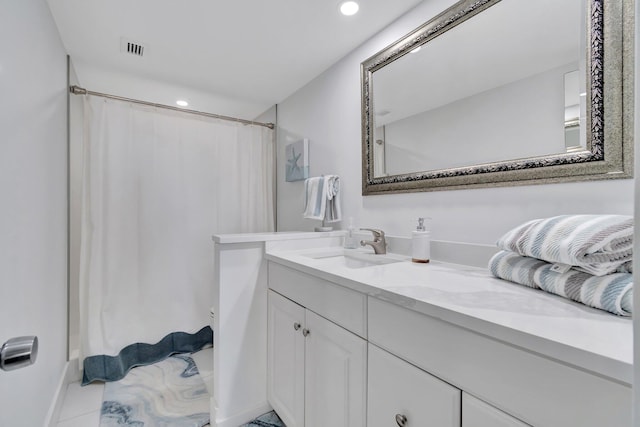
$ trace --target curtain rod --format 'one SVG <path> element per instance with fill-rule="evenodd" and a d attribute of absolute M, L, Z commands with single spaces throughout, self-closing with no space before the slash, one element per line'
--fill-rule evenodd
<path fill-rule="evenodd" d="M 69 89 L 72 94 L 77 95 L 91 95 L 128 102 L 133 103 L 176 111 L 199 115 L 207 117 L 230 121 L 238 122 L 249 125 L 263 126 L 274 130 L 274 123 L 265 123 L 253 121 L 232 117 L 181 108 L 160 104 L 128 98 L 96 92 L 90 91 L 76 85 L 72 85 Z"/>

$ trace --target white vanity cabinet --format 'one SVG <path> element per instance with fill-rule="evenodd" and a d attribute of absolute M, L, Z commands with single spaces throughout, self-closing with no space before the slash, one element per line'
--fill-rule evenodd
<path fill-rule="evenodd" d="M 271 290 L 269 291 L 268 324 L 268 400 L 288 427 L 366 427 L 366 341 L 343 328 Z"/>
<path fill-rule="evenodd" d="M 430 316 L 419 313 L 389 302 L 370 297 L 368 304 L 368 336 L 370 342 L 390 352 L 454 386 L 491 404 L 527 424 L 543 427 L 567 426 L 576 427 L 627 426 L 631 424 L 631 387 L 555 361 L 515 346 L 489 338 Z M 520 424 L 490 424 L 491 416 L 472 407 L 470 416 L 466 416 L 463 408 L 463 427 L 516 426 Z"/>
<path fill-rule="evenodd" d="M 267 339 L 268 343 L 267 378 L 267 399 L 287 426 L 304 426 L 304 411 L 305 383 L 304 379 L 305 363 L 305 338 L 302 333 L 306 328 L 304 307 L 300 306 L 272 291 L 268 292 L 268 326 Z"/>
<path fill-rule="evenodd" d="M 454 387 L 430 375 L 426 372 L 369 343 L 368 354 L 368 427 L 419 426 L 460 427 L 461 391 Z"/>
<path fill-rule="evenodd" d="M 512 417 L 490 405 L 464 392 L 462 394 L 462 427 L 528 427 L 530 426 Z"/>
<path fill-rule="evenodd" d="M 294 261 L 285 265 L 269 260 L 268 381 L 269 402 L 288 427 L 306 426 L 311 427 L 411 427 L 426 426 L 449 427 L 591 427 L 631 425 L 632 393 L 628 383 L 592 370 L 542 354 L 552 344 L 532 336 L 523 345 L 491 336 L 493 324 L 461 314 L 456 320 L 465 324 L 459 325 L 444 318 L 451 313 L 433 305 L 415 310 L 416 299 L 387 291 L 383 294 L 374 287 L 367 289 L 365 280 L 373 281 L 371 273 L 362 272 L 363 281 L 359 283 L 357 273 L 350 273 L 344 279 L 320 269 L 304 268 L 296 270 Z M 412 289 L 417 294 L 423 291 L 435 299 L 444 291 L 435 286 Z M 452 269 L 443 272 L 436 284 L 455 276 Z M 476 286 L 483 288 L 482 278 L 465 275 L 466 280 L 477 280 Z M 590 325 L 602 325 L 601 315 L 594 315 Z M 555 318 L 540 317 L 534 320 L 556 322 Z"/>
<path fill-rule="evenodd" d="M 529 427 L 529 425 L 464 392 L 374 345 L 368 344 L 368 427 L 384 427 L 397 426 L 401 427 L 422 426 L 457 427 Z"/>

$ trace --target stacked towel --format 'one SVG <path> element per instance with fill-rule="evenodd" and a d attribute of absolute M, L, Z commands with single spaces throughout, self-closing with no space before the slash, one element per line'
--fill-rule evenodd
<path fill-rule="evenodd" d="M 340 188 L 340 178 L 336 175 L 325 175 L 327 176 L 308 178 L 305 182 L 305 206 L 303 216 L 310 219 L 322 220 L 328 222 L 334 222 L 341 221 L 342 217 L 339 194 Z"/>
<path fill-rule="evenodd" d="M 601 276 L 596 276 L 573 269 L 560 273 L 552 271 L 553 264 L 533 258 L 523 256 L 507 251 L 500 251 L 489 261 L 489 268 L 494 276 L 520 284 L 552 293 L 592 307 L 602 309 L 621 316 L 630 316 L 632 312 L 632 298 L 633 276 L 628 273 L 617 273 Z"/>
<path fill-rule="evenodd" d="M 572 266 L 581 271 L 600 276 L 614 272 L 623 266 L 629 267 L 632 256 L 633 220 L 631 216 L 615 215 L 565 215 L 544 219 L 539 219 L 528 222 L 506 233 L 497 243 L 499 248 L 553 263 L 560 263 Z"/>
<path fill-rule="evenodd" d="M 566 215 L 530 221 L 506 233 L 497 243 L 501 251 L 490 260 L 489 269 L 497 277 L 527 286 L 540 289 L 601 309 L 620 315 L 630 315 L 632 311 L 632 252 L 633 222 L 632 217 L 619 215 Z"/>

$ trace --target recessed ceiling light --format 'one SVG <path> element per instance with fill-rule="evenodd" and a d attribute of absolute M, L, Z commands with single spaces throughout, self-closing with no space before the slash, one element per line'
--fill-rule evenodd
<path fill-rule="evenodd" d="M 355 14 L 359 11 L 359 6 L 357 2 L 353 1 L 345 1 L 340 4 L 340 10 L 342 14 L 346 16 L 350 16 Z"/>
<path fill-rule="evenodd" d="M 420 52 L 421 46 L 419 46 L 410 51 L 410 53 L 417 53 L 419 50 Z"/>
<path fill-rule="evenodd" d="M 186 107 L 190 104 L 187 101 L 183 100 L 177 100 L 176 103 L 178 106 L 182 107 Z"/>

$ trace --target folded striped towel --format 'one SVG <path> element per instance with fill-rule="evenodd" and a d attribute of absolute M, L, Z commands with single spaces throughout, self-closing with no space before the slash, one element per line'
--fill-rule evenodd
<path fill-rule="evenodd" d="M 496 277 L 558 295 L 592 307 L 608 311 L 621 316 L 630 316 L 632 312 L 633 276 L 628 273 L 615 273 L 602 276 L 596 276 L 572 269 L 562 273 L 552 271 L 553 264 L 507 251 L 499 251 L 489 262 L 489 270 Z"/>
<path fill-rule="evenodd" d="M 564 215 L 549 218 L 533 220 L 514 228 L 501 237 L 497 243 L 499 248 L 552 263 L 566 264 L 578 270 L 599 276 L 614 272 L 620 268 L 629 271 L 633 244 L 633 220 L 632 216 L 616 215 Z"/>
<path fill-rule="evenodd" d="M 628 261 L 623 264 L 619 266 L 616 270 L 616 272 L 623 273 L 633 273 L 632 262 L 633 261 Z"/>
<path fill-rule="evenodd" d="M 339 193 L 340 189 L 340 181 L 338 175 L 325 175 L 327 176 L 308 178 L 305 182 L 305 205 L 303 214 L 304 218 L 323 220 L 329 222 L 334 222 L 341 221 L 341 209 Z"/>

